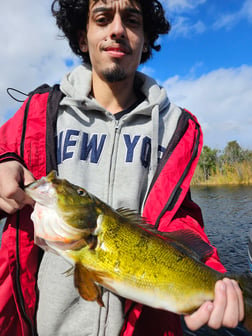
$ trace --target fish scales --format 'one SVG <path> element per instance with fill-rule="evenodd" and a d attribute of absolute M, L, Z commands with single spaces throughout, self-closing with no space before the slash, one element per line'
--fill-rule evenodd
<path fill-rule="evenodd" d="M 113 284 L 118 282 L 122 283 L 126 282 L 130 288 L 137 287 L 139 292 L 145 295 L 151 293 L 153 300 L 158 297 L 162 303 L 156 303 L 156 308 L 166 308 L 168 300 L 176 301 L 176 297 L 183 296 L 180 304 L 177 304 L 176 311 L 183 313 L 191 311 L 200 304 L 202 300 L 213 299 L 213 287 L 220 275 L 217 271 L 214 278 L 211 271 L 211 278 L 208 273 L 203 272 L 196 261 L 191 259 L 189 264 L 184 254 L 171 246 L 168 251 L 166 241 L 161 238 L 151 235 L 140 228 L 124 221 L 119 217 L 111 223 L 111 216 L 104 215 L 101 225 L 101 231 L 99 235 L 97 247 L 92 252 L 87 246 L 74 254 L 66 252 L 70 258 L 73 258 L 76 262 L 80 262 L 87 267 L 104 273 L 106 280 L 103 285 L 117 292 L 116 288 L 113 288 Z M 193 279 L 197 278 L 197 285 L 193 285 Z M 192 298 L 195 303 L 192 307 Z M 181 269 L 180 273 L 177 269 Z"/>

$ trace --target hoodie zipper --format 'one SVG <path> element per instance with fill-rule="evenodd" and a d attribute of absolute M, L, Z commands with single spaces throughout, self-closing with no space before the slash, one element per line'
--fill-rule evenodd
<path fill-rule="evenodd" d="M 115 120 L 114 123 L 114 131 L 113 144 L 111 152 L 110 163 L 109 174 L 107 194 L 107 199 L 108 203 L 112 205 L 113 201 L 113 189 L 115 174 L 115 167 L 117 159 L 115 156 L 116 152 L 117 154 L 118 141 L 121 127 L 120 126 L 120 120 Z"/>

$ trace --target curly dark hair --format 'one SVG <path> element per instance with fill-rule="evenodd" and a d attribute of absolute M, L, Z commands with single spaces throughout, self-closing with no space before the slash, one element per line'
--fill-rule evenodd
<path fill-rule="evenodd" d="M 68 40 L 71 48 L 74 53 L 82 58 L 83 62 L 90 64 L 89 54 L 82 52 L 79 46 L 79 35 L 81 31 L 86 31 L 89 9 L 89 0 L 54 0 L 51 7 L 52 14 L 56 19 L 57 26 L 63 31 L 64 35 Z M 148 52 L 142 53 L 141 63 L 143 63 L 151 57 L 153 49 L 157 51 L 161 49 L 160 45 L 155 43 L 160 34 L 167 34 L 171 27 L 169 22 L 165 17 L 164 9 L 158 0 L 132 0 L 141 5 L 143 16 L 144 31 L 148 40 Z M 92 0 L 97 1 L 99 0 Z"/>

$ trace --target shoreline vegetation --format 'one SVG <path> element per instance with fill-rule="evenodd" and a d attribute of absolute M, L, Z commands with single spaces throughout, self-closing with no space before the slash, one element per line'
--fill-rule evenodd
<path fill-rule="evenodd" d="M 191 184 L 193 186 L 206 186 L 229 185 L 252 185 L 252 150 L 242 149 L 236 141 L 230 141 L 223 151 L 216 149 L 212 149 L 207 146 L 203 146 L 202 152 L 196 169 Z"/>

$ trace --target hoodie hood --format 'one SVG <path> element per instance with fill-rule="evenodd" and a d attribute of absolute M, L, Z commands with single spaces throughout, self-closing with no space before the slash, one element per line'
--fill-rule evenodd
<path fill-rule="evenodd" d="M 61 90 L 65 95 L 65 97 L 62 101 L 62 105 L 75 106 L 81 108 L 85 106 L 89 109 L 101 110 L 107 112 L 90 94 L 91 90 L 92 76 L 92 72 L 90 67 L 86 65 L 80 65 L 71 72 L 66 75 L 63 79 L 60 86 Z M 137 111 L 141 114 L 150 115 L 152 110 L 154 106 L 158 106 L 159 112 L 167 108 L 170 103 L 166 93 L 165 89 L 159 86 L 156 81 L 144 74 L 140 72 L 136 72 L 136 78 L 135 83 L 136 89 L 140 91 L 146 98 L 141 104 L 136 107 Z"/>
<path fill-rule="evenodd" d="M 82 104 L 84 100 L 85 101 L 86 101 L 88 97 L 91 90 L 91 79 L 92 75 L 91 68 L 87 66 L 80 65 L 71 72 L 67 73 L 63 78 L 61 82 L 60 87 L 61 91 L 66 95 L 66 102 L 68 99 L 71 104 L 75 103 L 75 105 Z"/>

